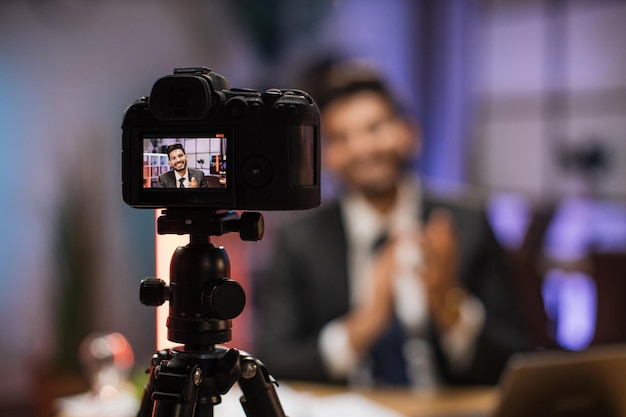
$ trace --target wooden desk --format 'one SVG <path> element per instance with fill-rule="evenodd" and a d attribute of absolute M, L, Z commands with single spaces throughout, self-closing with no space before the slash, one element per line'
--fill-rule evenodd
<path fill-rule="evenodd" d="M 490 387 L 468 387 L 464 388 L 447 388 L 428 390 L 419 390 L 387 388 L 381 389 L 354 389 L 350 391 L 358 393 L 375 402 L 398 412 L 408 417 L 429 417 L 448 416 L 457 414 L 487 413 L 495 407 L 497 399 L 497 389 Z M 286 382 L 289 386 L 300 392 L 305 392 L 317 396 L 325 396 L 345 393 L 349 390 L 342 387 L 296 382 Z"/>

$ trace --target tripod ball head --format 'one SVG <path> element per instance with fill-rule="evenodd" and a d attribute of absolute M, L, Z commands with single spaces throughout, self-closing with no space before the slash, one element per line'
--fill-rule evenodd
<path fill-rule="evenodd" d="M 140 301 L 146 306 L 159 306 L 169 300 L 169 315 L 167 320 L 168 340 L 183 343 L 190 348 L 204 348 L 211 345 L 228 342 L 231 337 L 231 320 L 237 317 L 244 309 L 246 300 L 245 292 L 240 284 L 229 278 L 230 270 L 230 262 L 223 247 L 217 247 L 210 243 L 207 237 L 192 235 L 190 244 L 176 249 L 170 267 L 170 285 L 157 278 L 144 278 L 140 286 Z"/>

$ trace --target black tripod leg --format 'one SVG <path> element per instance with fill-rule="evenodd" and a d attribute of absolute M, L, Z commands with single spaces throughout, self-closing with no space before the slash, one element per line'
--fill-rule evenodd
<path fill-rule="evenodd" d="M 243 397 L 240 400 L 247 417 L 286 417 L 275 390 L 276 381 L 272 377 L 263 363 L 257 359 L 244 352 L 240 352 L 241 358 L 241 376 L 238 383 L 243 393 Z"/>
<path fill-rule="evenodd" d="M 167 350 L 162 350 L 153 354 L 150 367 L 147 372 L 149 374 L 148 381 L 144 387 L 140 408 L 137 414 L 137 417 L 151 417 L 152 415 L 154 403 L 152 397 L 155 387 L 155 371 L 163 360 L 169 360 L 171 357 L 171 353 Z"/>

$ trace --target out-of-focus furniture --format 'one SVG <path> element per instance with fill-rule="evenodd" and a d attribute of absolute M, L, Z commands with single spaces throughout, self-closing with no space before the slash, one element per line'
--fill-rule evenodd
<path fill-rule="evenodd" d="M 592 343 L 596 345 L 602 344 L 626 342 L 626 252 L 594 253 L 590 254 L 591 266 L 591 272 L 596 284 L 597 292 L 597 317 L 595 334 Z"/>

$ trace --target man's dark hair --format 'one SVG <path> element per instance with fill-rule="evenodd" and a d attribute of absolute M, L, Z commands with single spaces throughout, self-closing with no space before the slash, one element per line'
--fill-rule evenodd
<path fill-rule="evenodd" d="M 170 153 L 175 150 L 178 149 L 182 150 L 184 154 L 185 152 L 185 151 L 181 143 L 175 143 L 174 144 L 168 145 L 166 149 L 166 152 L 168 156 L 168 158 L 170 157 Z"/>
<path fill-rule="evenodd" d="M 372 92 L 378 95 L 389 104 L 390 108 L 396 113 L 403 114 L 404 110 L 377 69 L 368 62 L 357 60 L 346 60 L 326 59 L 311 67 L 305 72 L 305 82 L 307 90 L 314 99 L 321 111 L 333 103 L 362 92 Z"/>

